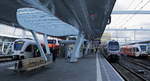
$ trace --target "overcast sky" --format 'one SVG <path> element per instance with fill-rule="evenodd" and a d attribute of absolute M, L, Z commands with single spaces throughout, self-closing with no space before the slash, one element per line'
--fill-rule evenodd
<path fill-rule="evenodd" d="M 134 28 L 145 28 L 150 29 L 150 14 L 145 15 L 141 14 L 142 15 L 138 14 L 133 14 L 127 15 L 129 14 L 124 15 L 126 14 L 120 15 L 112 14 L 112 20 L 111 24 L 106 27 L 109 28 L 107 27 L 112 28 L 124 28 L 124 27 L 133 29 Z M 114 8 L 113 11 L 129 10 L 146 10 L 150 11 L 150 0 L 116 0 L 116 3 Z M 125 38 L 120 38 L 119 40 L 123 41 L 127 40 L 125 41 L 130 42 L 130 40 L 134 40 L 134 32 L 121 32 L 115 33 L 117 32 L 110 32 L 112 33 L 112 37 L 117 37 L 116 33 L 117 35 L 118 33 L 118 37 L 127 37 Z M 150 40 L 150 30 L 149 32 L 145 32 L 141 31 L 143 32 L 136 32 L 135 40 L 141 41 L 144 40 Z"/>
<path fill-rule="evenodd" d="M 146 28 L 150 28 L 149 25 L 150 27 L 150 15 L 145 15 L 141 14 L 143 15 L 138 14 L 134 15 L 136 14 L 125 15 L 125 14 L 123 15 L 112 15 L 112 23 L 108 26 L 111 27 L 115 28 L 126 27 L 135 28 L 139 27 L 138 28 L 142 27 Z M 129 10 L 149 10 L 150 12 L 150 1 L 148 0 L 116 0 L 116 5 L 115 3 L 114 11 Z"/>

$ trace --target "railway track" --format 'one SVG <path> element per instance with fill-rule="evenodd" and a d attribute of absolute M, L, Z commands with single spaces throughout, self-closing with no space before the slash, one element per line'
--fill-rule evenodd
<path fill-rule="evenodd" d="M 150 66 L 150 59 L 148 59 L 148 57 L 144 57 L 142 58 L 142 57 L 121 56 L 121 58 L 123 58 L 123 59 L 128 60 L 129 59 L 129 60 L 135 61 L 143 64 L 148 66 Z M 126 59 L 125 59 L 126 58 Z"/>
<path fill-rule="evenodd" d="M 127 67 L 121 64 L 117 63 L 111 63 L 112 65 L 116 70 L 116 72 L 117 70 L 119 74 L 127 81 L 150 81 L 144 78 L 140 75 L 133 71 Z"/>
<path fill-rule="evenodd" d="M 134 60 L 128 60 L 129 62 L 137 65 L 143 68 L 148 70 L 149 72 L 150 70 L 150 66 L 147 65 L 140 62 L 138 62 Z"/>
<path fill-rule="evenodd" d="M 140 62 L 137 58 L 123 57 L 122 57 L 120 61 L 120 64 L 124 66 L 125 67 L 126 67 L 132 71 L 133 72 L 144 78 L 148 81 L 150 81 L 150 76 L 149 78 L 150 72 L 150 66 L 147 64 L 143 63 L 143 62 L 141 59 Z"/>
<path fill-rule="evenodd" d="M 138 58 L 128 57 L 129 60 L 137 62 L 146 66 L 150 67 L 150 60 L 146 58 Z"/>
<path fill-rule="evenodd" d="M 147 66 L 150 66 L 150 60 L 146 59 L 148 60 L 144 59 L 134 59 L 134 61 L 141 63 Z"/>
<path fill-rule="evenodd" d="M 134 63 L 132 62 L 132 63 L 128 61 L 128 58 L 121 58 L 120 61 L 122 62 L 116 63 L 111 63 L 112 65 L 116 70 L 116 72 L 117 70 L 119 74 L 127 81 L 150 81 L 150 77 L 148 77 L 150 74 L 150 70 L 149 66 L 145 65 L 141 63 L 139 63 L 135 61 Z M 146 70 L 146 73 L 142 74 L 143 73 L 138 73 L 138 70 L 141 70 L 141 67 L 143 71 L 143 68 L 145 72 Z M 131 60 L 133 61 L 135 60 Z"/>

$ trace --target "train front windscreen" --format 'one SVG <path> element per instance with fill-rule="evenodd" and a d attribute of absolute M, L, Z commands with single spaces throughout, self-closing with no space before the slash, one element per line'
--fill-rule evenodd
<path fill-rule="evenodd" d="M 146 45 L 140 45 L 140 47 L 142 51 L 146 51 Z"/>
<path fill-rule="evenodd" d="M 54 48 L 60 46 L 58 45 L 56 40 L 48 40 L 48 47 L 50 48 Z"/>
<path fill-rule="evenodd" d="M 24 42 L 25 41 L 16 41 L 14 44 L 14 50 L 17 51 L 22 49 Z"/>
<path fill-rule="evenodd" d="M 108 46 L 109 50 L 114 51 L 118 51 L 119 49 L 119 43 L 117 42 L 109 42 Z"/>
<path fill-rule="evenodd" d="M 48 44 L 56 44 L 56 40 L 48 40 Z"/>

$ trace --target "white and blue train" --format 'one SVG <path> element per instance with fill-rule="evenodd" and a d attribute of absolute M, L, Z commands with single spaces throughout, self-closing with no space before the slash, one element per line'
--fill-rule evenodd
<path fill-rule="evenodd" d="M 105 54 L 104 54 L 107 59 L 111 62 L 115 62 L 119 61 L 120 55 L 120 46 L 118 41 L 112 40 L 110 41 L 108 41 L 105 48 Z"/>

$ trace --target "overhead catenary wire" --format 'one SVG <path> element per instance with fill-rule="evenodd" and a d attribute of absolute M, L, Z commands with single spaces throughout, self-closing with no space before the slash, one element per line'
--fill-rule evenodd
<path fill-rule="evenodd" d="M 128 11 L 129 9 L 132 5 L 135 0 L 132 0 L 128 7 L 127 8 Z M 116 20 L 120 20 L 122 17 L 120 14 Z"/>
<path fill-rule="evenodd" d="M 129 21 L 131 21 L 133 17 L 134 17 L 141 11 L 136 11 L 132 16 L 131 15 L 127 21 L 126 19 L 126 22 L 122 25 L 120 26 L 123 26 L 129 23 Z M 141 10 L 147 5 L 150 3 L 150 0 L 148 0 L 144 5 L 139 8 L 139 10 Z"/>
<path fill-rule="evenodd" d="M 139 6 L 141 6 L 139 5 L 143 3 L 143 0 L 142 0 L 138 3 L 137 4 L 133 9 L 134 10 L 138 9 Z M 126 21 L 132 16 L 128 15 L 122 19 L 126 20 Z M 124 25 L 124 22 L 122 22 L 121 25 Z M 133 4 L 132 2 L 131 6 Z M 126 18 L 127 19 L 125 19 L 125 18 Z"/>

